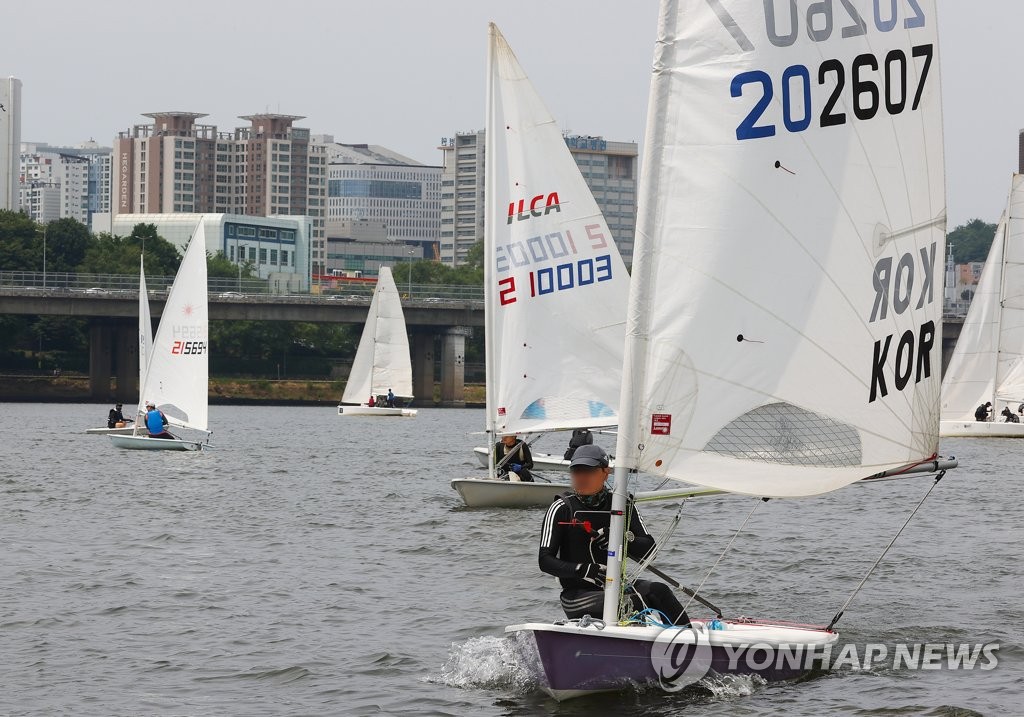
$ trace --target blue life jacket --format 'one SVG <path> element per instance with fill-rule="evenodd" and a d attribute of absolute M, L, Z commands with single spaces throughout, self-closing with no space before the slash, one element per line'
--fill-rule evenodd
<path fill-rule="evenodd" d="M 154 409 L 147 412 L 146 417 L 146 423 L 148 431 L 152 434 L 158 434 L 164 431 L 163 417 L 160 411 L 156 409 Z"/>

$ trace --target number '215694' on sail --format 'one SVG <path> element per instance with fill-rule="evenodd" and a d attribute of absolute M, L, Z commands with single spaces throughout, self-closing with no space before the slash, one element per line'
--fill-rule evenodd
<path fill-rule="evenodd" d="M 816 122 L 822 128 L 841 126 L 851 121 L 847 112 L 837 109 L 841 102 L 852 109 L 855 120 L 868 121 L 880 115 L 882 108 L 890 117 L 918 110 L 930 73 L 934 52 L 932 43 L 911 47 L 909 58 L 905 50 L 896 48 L 884 53 L 865 53 L 857 55 L 848 66 L 840 59 L 825 59 L 814 69 L 802 64 L 790 65 L 777 79 L 761 69 L 738 73 L 729 84 L 732 98 L 754 95 L 760 88 L 760 96 L 735 130 L 738 141 L 776 136 L 780 118 L 786 131 L 797 134 L 808 129 Z M 851 0 L 819 0 L 806 7 L 805 26 L 801 24 L 796 0 L 789 0 L 789 33 L 780 33 L 779 27 L 785 25 L 777 16 L 774 0 L 764 0 L 767 39 L 780 48 L 793 45 L 804 29 L 812 42 L 819 43 L 828 40 L 838 31 L 843 39 L 861 37 L 868 33 L 868 23 Z M 926 17 L 917 0 L 873 0 L 874 29 L 881 33 L 890 33 L 900 25 L 905 29 L 926 27 Z M 777 90 L 781 93 L 781 118 L 767 115 Z M 841 4 L 848 19 L 835 22 L 834 9 Z M 917 80 L 908 78 L 912 66 Z"/>

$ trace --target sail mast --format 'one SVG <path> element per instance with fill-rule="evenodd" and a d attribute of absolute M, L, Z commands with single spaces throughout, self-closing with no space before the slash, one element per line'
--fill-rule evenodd
<path fill-rule="evenodd" d="M 996 308 L 995 345 L 993 355 L 992 406 L 993 415 L 991 419 L 996 420 L 995 414 L 1000 383 L 999 369 L 1002 346 L 1002 324 L 1005 296 L 1007 240 L 1012 219 L 1011 212 L 1014 188 L 1011 182 L 1011 190 L 1008 198 L 1005 219 L 1001 226 L 1002 233 L 1001 242 L 1002 249 L 998 268 L 1000 273 L 999 280 L 999 291 L 996 298 Z"/>
<path fill-rule="evenodd" d="M 616 458 L 603 615 L 603 619 L 608 625 L 617 622 L 621 589 L 622 565 L 626 551 L 624 532 L 627 506 L 629 473 L 636 470 L 638 455 L 643 438 L 640 424 L 640 400 L 648 357 L 650 289 L 653 285 L 654 253 L 648 232 L 657 220 L 658 207 L 652 187 L 661 157 L 661 139 L 664 135 L 668 105 L 662 98 L 669 90 L 669 78 L 658 70 L 666 65 L 662 53 L 672 52 L 672 46 L 664 42 L 666 38 L 674 38 L 678 15 L 677 0 L 666 0 L 662 3 L 645 134 L 643 170 L 639 185 L 638 200 L 637 232 L 635 236 L 619 409 L 619 428 L 616 444 Z"/>
<path fill-rule="evenodd" d="M 495 330 L 496 290 L 494 272 L 494 254 L 497 211 L 496 172 L 494 148 L 497 142 L 494 71 L 498 29 L 494 23 L 489 23 L 488 32 L 485 121 L 484 237 L 485 361 L 485 391 L 486 433 L 488 440 L 488 478 L 495 478 L 494 452 L 496 416 L 494 403 L 495 397 Z M 457 161 L 457 153 L 453 152 L 453 161 Z"/>
<path fill-rule="evenodd" d="M 150 354 L 152 349 L 152 327 L 144 269 L 144 255 L 140 255 L 139 309 L 139 347 L 137 356 L 139 363 L 139 379 L 138 388 L 139 394 L 137 411 L 133 423 L 133 435 L 138 435 L 140 417 L 143 413 L 145 398 L 143 394 L 145 386 Z"/>

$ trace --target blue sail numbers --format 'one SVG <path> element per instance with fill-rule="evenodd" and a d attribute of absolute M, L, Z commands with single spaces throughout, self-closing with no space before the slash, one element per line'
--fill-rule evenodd
<path fill-rule="evenodd" d="M 737 140 L 752 140 L 775 136 L 780 126 L 790 133 L 803 132 L 813 127 L 825 128 L 917 111 L 930 77 L 935 51 L 933 43 L 916 44 L 909 48 L 885 46 L 886 36 L 899 28 L 907 31 L 927 27 L 927 18 L 917 0 L 874 0 L 871 24 L 850 0 L 821 0 L 805 4 L 796 1 L 764 0 L 765 37 L 777 48 L 788 48 L 801 40 L 806 43 L 823 43 L 836 38 L 853 40 L 874 33 L 879 35 L 879 48 L 847 59 L 835 57 L 824 59 L 816 65 L 792 64 L 777 77 L 758 68 L 734 75 L 729 87 L 730 97 L 753 103 L 736 129 Z"/>

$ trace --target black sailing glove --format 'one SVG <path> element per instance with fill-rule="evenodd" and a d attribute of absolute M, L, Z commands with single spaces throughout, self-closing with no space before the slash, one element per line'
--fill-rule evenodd
<path fill-rule="evenodd" d="M 606 580 L 606 566 L 595 563 L 578 564 L 576 571 L 579 578 L 598 587 L 604 588 Z"/>

